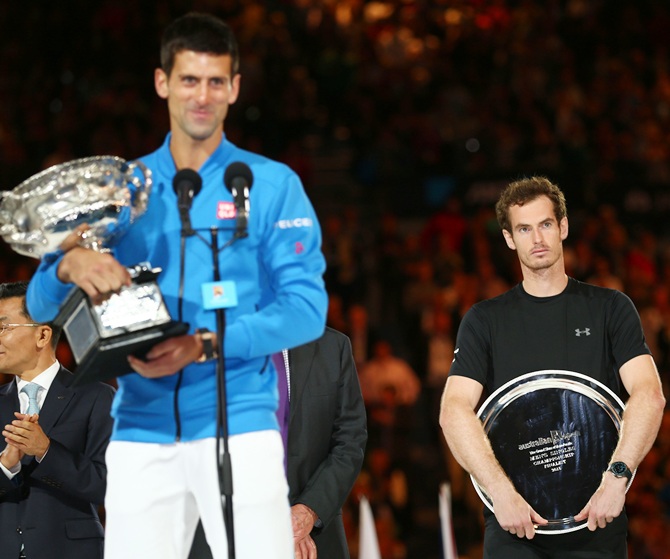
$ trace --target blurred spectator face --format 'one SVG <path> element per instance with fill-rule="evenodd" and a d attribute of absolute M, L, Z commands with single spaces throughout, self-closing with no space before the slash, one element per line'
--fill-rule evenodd
<path fill-rule="evenodd" d="M 388 357 L 392 355 L 393 351 L 391 345 L 388 341 L 384 340 L 379 340 L 373 344 L 373 353 L 375 358 L 379 359 L 383 359 Z"/>
<path fill-rule="evenodd" d="M 359 329 L 366 328 L 368 323 L 368 313 L 365 307 L 361 305 L 357 304 L 353 304 L 349 309 L 349 319 L 350 325 L 352 329 Z"/>
<path fill-rule="evenodd" d="M 387 408 L 392 408 L 396 406 L 398 398 L 396 390 L 394 386 L 390 385 L 386 385 L 381 388 L 380 401 L 383 406 Z"/>
<path fill-rule="evenodd" d="M 424 259 L 417 264 L 416 269 L 416 275 L 418 280 L 422 282 L 428 282 L 433 280 L 434 274 L 434 268 L 432 262 L 426 259 Z"/>
<path fill-rule="evenodd" d="M 203 141 L 213 137 L 218 144 L 223 128 L 223 122 L 227 114 L 229 106 L 236 101 L 239 93 L 240 78 L 239 74 L 233 76 L 231 56 L 227 55 L 216 55 L 186 50 L 176 54 L 173 68 L 169 76 L 161 69 L 155 70 L 155 88 L 160 97 L 167 100 L 172 133 L 198 141 Z"/>
<path fill-rule="evenodd" d="M 346 329 L 346 322 L 342 298 L 336 294 L 330 294 L 328 302 L 327 319 L 327 324 L 332 327 L 341 330 Z"/>
<path fill-rule="evenodd" d="M 390 468 L 391 463 L 391 459 L 388 451 L 379 447 L 370 450 L 368 458 L 369 468 L 372 474 L 378 476 L 384 476 Z"/>
<path fill-rule="evenodd" d="M 450 332 L 452 328 L 452 319 L 450 314 L 442 309 L 435 309 L 433 316 L 433 332 L 437 333 L 441 333 Z"/>

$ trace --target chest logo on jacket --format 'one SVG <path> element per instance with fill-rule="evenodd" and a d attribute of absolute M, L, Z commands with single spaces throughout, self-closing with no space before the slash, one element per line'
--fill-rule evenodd
<path fill-rule="evenodd" d="M 217 207 L 217 219 L 232 219 L 236 217 L 236 208 L 234 202 L 219 201 Z"/>
<path fill-rule="evenodd" d="M 585 328 L 584 330 L 576 329 L 575 330 L 575 335 L 576 337 L 580 337 L 582 335 L 589 336 L 591 335 L 590 330 L 590 328 Z"/>

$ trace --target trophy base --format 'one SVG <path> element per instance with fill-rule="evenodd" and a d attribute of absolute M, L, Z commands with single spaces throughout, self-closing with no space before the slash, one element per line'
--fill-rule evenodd
<path fill-rule="evenodd" d="M 110 379 L 133 372 L 126 358 L 130 354 L 142 358 L 154 346 L 165 339 L 186 334 L 189 328 L 189 324 L 176 321 L 171 318 L 156 281 L 160 268 L 150 269 L 147 263 L 142 263 L 129 270 L 133 279 L 131 284 L 99 304 L 93 304 L 85 293 L 78 287 L 73 288 L 63 304 L 58 315 L 54 320 L 54 325 L 62 327 L 68 341 L 77 365 L 75 369 L 75 384 Z"/>
<path fill-rule="evenodd" d="M 163 340 L 172 337 L 187 334 L 189 326 L 187 323 L 173 321 L 165 324 L 129 334 L 103 340 L 78 363 L 75 369 L 73 385 L 77 385 L 99 381 L 103 381 L 128 374 L 133 372 L 127 360 L 127 355 L 133 355 L 142 359 L 150 349 Z"/>

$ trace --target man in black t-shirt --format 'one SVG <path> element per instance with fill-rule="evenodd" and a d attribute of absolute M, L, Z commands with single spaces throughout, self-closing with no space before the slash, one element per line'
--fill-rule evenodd
<path fill-rule="evenodd" d="M 442 400 L 440 423 L 452 453 L 491 499 L 496 514 L 487 514 L 483 558 L 509 559 L 560 558 L 626 558 L 627 521 L 623 510 L 628 479 L 627 474 L 635 470 L 651 447 L 658 432 L 665 403 L 658 373 L 645 341 L 638 314 L 630 299 L 622 293 L 582 283 L 566 276 L 562 244 L 568 234 L 568 220 L 564 195 L 558 187 L 543 177 L 533 177 L 512 183 L 503 192 L 496 206 L 497 217 L 508 247 L 517 252 L 524 281 L 503 295 L 474 305 L 465 316 L 459 328 L 453 362 Z M 511 380 L 526 373 L 549 369 L 575 371 L 592 377 L 619 395 L 628 394 L 620 438 L 600 485 L 575 520 L 587 521 L 588 530 L 534 537 L 536 528 L 548 524 L 517 491 L 497 460 L 475 410 L 485 390 L 489 394 Z"/>

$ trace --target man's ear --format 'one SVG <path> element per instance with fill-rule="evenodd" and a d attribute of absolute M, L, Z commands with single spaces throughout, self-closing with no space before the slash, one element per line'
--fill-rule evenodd
<path fill-rule="evenodd" d="M 47 325 L 41 325 L 37 328 L 38 334 L 37 345 L 42 348 L 47 346 L 51 344 L 51 341 L 53 333 L 51 328 Z"/>
<path fill-rule="evenodd" d="M 510 232 L 504 229 L 503 228 L 502 233 L 508 247 L 512 250 L 516 250 L 516 247 L 512 236 Z"/>
<path fill-rule="evenodd" d="M 160 68 L 156 68 L 154 75 L 154 81 L 155 89 L 159 97 L 166 99 L 168 96 L 169 91 L 168 88 L 168 75 Z"/>
<path fill-rule="evenodd" d="M 568 236 L 569 228 L 568 221 L 567 217 L 565 217 L 561 219 L 560 226 L 560 237 L 563 242 Z"/>
<path fill-rule="evenodd" d="M 234 75 L 231 81 L 231 86 L 229 94 L 229 98 L 228 101 L 230 105 L 234 104 L 237 100 L 239 96 L 241 80 L 241 74 L 237 73 L 239 74 Z"/>

